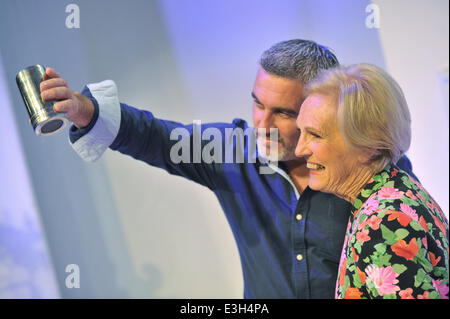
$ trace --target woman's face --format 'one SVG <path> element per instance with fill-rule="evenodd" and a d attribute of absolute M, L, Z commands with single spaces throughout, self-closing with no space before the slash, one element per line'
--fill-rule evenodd
<path fill-rule="evenodd" d="M 305 157 L 310 174 L 309 187 L 315 190 L 336 194 L 342 194 L 348 183 L 354 180 L 356 172 L 360 171 L 357 167 L 361 164 L 358 160 L 360 153 L 346 143 L 339 129 L 337 121 L 337 99 L 334 95 L 311 94 L 306 99 L 301 106 L 299 115 L 296 122 L 298 128 L 300 132 L 300 137 L 294 154 L 299 157 Z"/>

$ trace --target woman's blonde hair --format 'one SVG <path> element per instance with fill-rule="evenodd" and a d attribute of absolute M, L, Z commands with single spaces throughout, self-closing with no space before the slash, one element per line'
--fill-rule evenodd
<path fill-rule="evenodd" d="M 306 87 L 306 95 L 314 93 L 337 96 L 337 119 L 339 127 L 346 141 L 350 146 L 372 152 L 371 163 L 375 169 L 382 170 L 387 164 L 396 163 L 409 148 L 411 139 L 411 122 L 409 110 L 403 92 L 395 80 L 388 74 L 378 67 L 368 64 L 356 64 L 346 67 L 339 67 L 323 71 L 312 81 Z"/>

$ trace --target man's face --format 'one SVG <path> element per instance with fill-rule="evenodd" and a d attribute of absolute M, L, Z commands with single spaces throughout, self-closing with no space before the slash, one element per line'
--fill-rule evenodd
<path fill-rule="evenodd" d="M 266 136 L 261 135 L 258 131 L 258 149 L 265 147 L 267 156 L 270 159 L 276 158 L 280 161 L 298 160 L 294 154 L 299 135 L 296 125 L 296 121 L 303 98 L 303 89 L 304 85 L 298 81 L 273 75 L 260 68 L 257 75 L 252 93 L 254 101 L 253 108 L 253 120 L 255 129 L 266 129 Z M 270 128 L 278 128 L 278 142 L 278 153 L 277 157 L 270 153 Z"/>

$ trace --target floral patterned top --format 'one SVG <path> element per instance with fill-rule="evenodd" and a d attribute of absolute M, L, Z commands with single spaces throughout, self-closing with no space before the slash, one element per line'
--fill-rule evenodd
<path fill-rule="evenodd" d="M 341 257 L 336 288 L 336 298 L 361 299 L 365 298 L 408 299 L 449 298 L 449 263 L 448 222 L 440 208 L 419 182 L 413 179 L 406 173 L 394 165 L 387 165 L 383 171 L 374 176 L 360 193 L 354 203 L 354 210 L 349 219 Z"/>

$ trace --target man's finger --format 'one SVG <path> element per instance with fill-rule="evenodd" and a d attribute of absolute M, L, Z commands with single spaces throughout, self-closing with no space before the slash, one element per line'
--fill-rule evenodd
<path fill-rule="evenodd" d="M 61 101 L 54 104 L 53 108 L 55 112 L 60 113 L 68 113 L 73 107 L 73 103 L 75 102 L 71 99 L 69 99 L 67 100 Z"/>
<path fill-rule="evenodd" d="M 51 67 L 47 67 L 44 74 L 43 79 L 44 80 L 46 80 L 52 78 L 57 78 L 61 77 L 58 72 L 57 72 L 52 68 Z"/>
<path fill-rule="evenodd" d="M 68 99 L 72 96 L 72 92 L 69 88 L 65 87 L 56 87 L 44 91 L 41 93 L 41 97 L 44 102 L 48 102 L 60 100 Z"/>
<path fill-rule="evenodd" d="M 41 92 L 55 87 L 67 87 L 67 82 L 62 78 L 51 78 L 40 83 L 40 88 Z"/>

